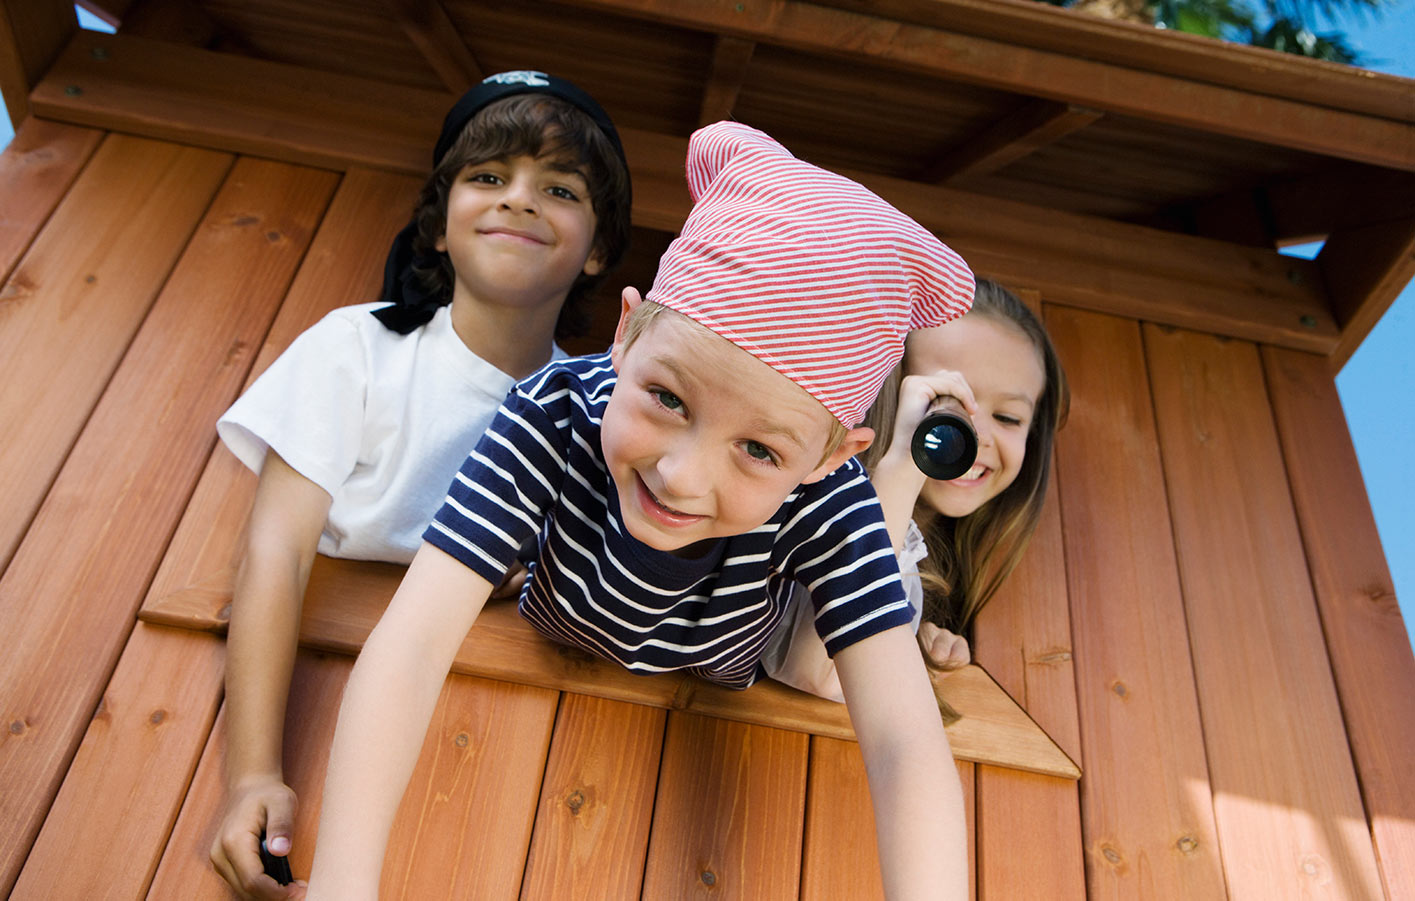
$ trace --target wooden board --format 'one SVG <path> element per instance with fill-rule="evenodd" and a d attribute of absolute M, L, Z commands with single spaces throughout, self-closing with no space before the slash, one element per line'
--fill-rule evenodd
<path fill-rule="evenodd" d="M 247 386 L 304 330 L 335 307 L 375 299 L 381 283 L 383 264 L 392 237 L 407 221 L 421 183 L 415 179 L 355 167 L 345 174 L 280 310 L 268 309 L 263 341 L 245 380 Z M 149 591 L 144 610 L 172 595 L 219 600 L 214 609 L 224 621 L 237 565 L 243 552 L 242 533 L 254 494 L 257 478 L 220 444 L 208 462 Z"/>
<path fill-rule="evenodd" d="M 1228 890 L 1235 896 L 1380 897 L 1380 881 L 1313 595 L 1257 350 L 1251 344 L 1146 325 L 1144 336 L 1200 703 L 1215 812 Z"/>
<path fill-rule="evenodd" d="M 31 89 L 56 55 L 78 27 L 73 5 L 65 0 L 3 0 L 0 4 L 0 92 L 12 124 L 17 129 L 30 113 L 28 96 Z"/>
<path fill-rule="evenodd" d="M 943 236 L 980 272 L 1017 285 L 1041 288 L 1057 302 L 1325 353 L 1339 340 L 1316 263 L 1283 257 L 1274 251 L 1250 248 L 874 174 L 842 170 Z M 324 166 L 371 165 L 422 176 L 427 169 L 426 155 L 451 96 L 151 41 L 85 32 L 79 35 L 36 92 L 36 105 L 48 117 Z M 682 174 L 686 138 L 624 127 L 620 129 L 635 181 L 634 222 L 641 227 L 677 231 L 690 204 Z M 76 82 L 86 87 L 81 95 L 66 94 L 63 88 Z M 107 56 L 95 61 L 95 48 Z"/>
<path fill-rule="evenodd" d="M 242 160 L 209 207 L 198 230 L 137 333 L 0 583 L 0 631 L 12 645 L 0 659 L 0 685 L 6 685 L 2 720 L 12 725 L 0 750 L 0 821 L 12 825 L 0 833 L 0 888 L 9 889 L 133 625 L 133 617 L 211 446 L 211 422 L 234 393 L 246 366 L 239 360 L 263 330 L 261 309 L 277 305 L 333 188 L 335 176 L 276 163 Z M 159 201 L 150 195 L 113 218 L 105 233 L 70 232 L 52 248 L 56 266 L 82 274 L 95 253 L 105 259 L 105 276 L 120 284 L 153 237 L 132 226 L 132 214 Z M 225 169 L 225 162 L 202 152 L 125 139 L 109 139 L 124 148 L 131 167 L 163 166 L 194 154 L 205 168 Z M 166 178 L 181 183 L 190 165 L 167 169 Z M 113 172 L 117 191 L 131 190 L 123 172 Z M 107 254 L 122 250 L 132 258 L 107 261 Z M 23 451 L 9 440 L 5 458 Z M 57 343 L 52 335 L 42 350 L 52 354 Z M 82 345 L 80 329 L 68 346 Z M 168 198 L 181 207 L 189 198 Z"/>
<path fill-rule="evenodd" d="M 801 901 L 828 901 L 845 897 L 857 901 L 884 898 L 872 807 L 864 763 L 856 743 L 818 736 L 811 738 L 810 764 L 801 873 Z M 970 852 L 974 847 L 974 764 L 957 760 L 956 770 L 961 783 Z M 968 853 L 970 897 L 976 898 L 976 854 Z"/>
<path fill-rule="evenodd" d="M 766 680 L 741 693 L 682 674 L 636 675 L 616 664 L 545 639 L 518 615 L 512 603 L 488 604 L 458 652 L 452 669 L 463 673 L 806 732 L 854 739 L 846 707 Z M 1075 778 L 1080 774 L 1076 766 L 987 674 L 975 666 L 935 678 L 935 691 L 963 716 L 947 727 L 956 757 Z M 361 648 L 402 577 L 402 566 L 316 557 L 306 594 L 300 640 L 308 646 L 354 654 Z M 140 614 L 144 620 L 209 631 L 223 631 L 230 598 L 229 577 L 218 573 L 194 586 L 164 597 L 149 597 Z"/>
<path fill-rule="evenodd" d="M 1077 784 L 1047 776 L 980 765 L 977 769 L 977 822 L 975 827 L 980 896 L 984 898 L 1048 901 L 1087 898 L 1085 875 L 1081 863 L 1082 837 L 1077 806 Z M 1093 773 L 1088 778 L 1104 779 L 1104 774 Z M 1161 889 L 1153 897 L 1167 897 Z"/>
<path fill-rule="evenodd" d="M 74 442 L 231 163 L 225 155 L 120 136 L 106 139 L 0 290 L 5 300 L 0 326 L 0 352 L 9 382 L 27 387 L 0 395 L 0 433 L 6 436 L 4 457 L 0 461 L 0 494 L 7 498 L 7 514 L 0 522 L 0 568 L 8 562 Z"/>
<path fill-rule="evenodd" d="M 14 888 L 10 898 L 142 898 L 146 892 L 215 719 L 220 702 L 225 643 L 210 635 L 139 624 L 132 634 Z"/>
<path fill-rule="evenodd" d="M 1338 396 L 1325 358 L 1263 347 L 1264 370 L 1310 572 L 1348 736 L 1388 898 L 1415 897 L 1415 780 L 1410 769 L 1415 745 L 1415 695 L 1406 689 L 1415 684 L 1415 661 L 1370 510 Z"/>
<path fill-rule="evenodd" d="M 514 898 L 519 886 L 556 705 L 555 693 L 452 675 L 444 686 L 425 744 L 395 820 L 380 889 L 382 898 Z M 346 657 L 303 652 L 298 656 L 286 718 L 285 777 L 300 799 L 290 861 L 296 877 L 307 878 L 312 860 L 328 753 L 344 683 L 354 662 Z M 207 857 L 223 805 L 221 761 L 225 738 L 224 717 L 218 720 L 148 895 L 153 900 L 180 897 L 223 898 L 229 896 Z"/>
<path fill-rule="evenodd" d="M 798 896 L 809 740 L 804 734 L 677 712 L 669 714 L 643 886 L 643 898 L 794 899 Z"/>
<path fill-rule="evenodd" d="M 0 219 L 0 285 L 7 280 L 13 268 L 65 194 L 102 139 L 102 133 L 94 130 L 29 118 L 24 122 L 9 144 L 0 155 L 0 197 L 5 197 L 5 214 Z M 0 292 L 0 303 L 9 295 Z"/>
<path fill-rule="evenodd" d="M 1096 896 L 1223 897 L 1225 890 L 1179 580 L 1139 329 L 1134 321 L 1048 306 L 1045 321 L 1069 377 L 1073 394 L 1069 421 L 1058 437 L 1057 466 L 1082 744 L 1089 777 L 1080 783 L 1089 893 Z"/>
<path fill-rule="evenodd" d="M 521 891 L 524 899 L 573 897 L 640 898 L 666 719 L 664 710 L 566 692 L 562 695 Z"/>

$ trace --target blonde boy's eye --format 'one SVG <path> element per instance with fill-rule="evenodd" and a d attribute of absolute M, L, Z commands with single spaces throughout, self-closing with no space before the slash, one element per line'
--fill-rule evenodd
<path fill-rule="evenodd" d="M 670 410 L 677 411 L 681 409 L 683 405 L 681 399 L 671 392 L 661 389 L 654 389 L 649 392 L 658 400 L 661 405 Z"/>
<path fill-rule="evenodd" d="M 774 463 L 775 459 L 770 449 L 758 442 L 749 440 L 745 444 L 745 449 L 748 455 L 757 460 Z"/>

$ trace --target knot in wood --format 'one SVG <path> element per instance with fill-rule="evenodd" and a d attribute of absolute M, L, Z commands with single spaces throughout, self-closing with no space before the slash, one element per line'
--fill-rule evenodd
<path fill-rule="evenodd" d="M 464 748 L 468 746 L 469 742 L 469 736 L 465 733 L 458 733 L 454 738 L 454 744 L 459 748 Z"/>
<path fill-rule="evenodd" d="M 1122 681 L 1116 681 L 1112 686 L 1113 692 L 1119 697 L 1123 699 L 1128 698 L 1128 688 Z"/>
<path fill-rule="evenodd" d="M 1198 846 L 1198 842 L 1194 837 L 1185 835 L 1181 837 L 1176 844 L 1177 849 L 1185 854 L 1191 854 L 1197 850 Z"/>
<path fill-rule="evenodd" d="M 700 875 L 700 878 L 704 885 L 711 887 L 715 885 L 716 881 L 716 875 L 710 870 L 703 870 Z"/>
<path fill-rule="evenodd" d="M 26 728 L 26 725 L 23 721 L 17 720 L 11 723 L 9 727 L 9 732 L 13 735 L 22 735 Z"/>
<path fill-rule="evenodd" d="M 565 803 L 573 815 L 578 815 L 585 803 L 585 797 L 582 791 L 577 789 L 571 792 L 567 797 Z"/>
<path fill-rule="evenodd" d="M 1117 867 L 1123 865 L 1123 856 L 1114 848 L 1108 845 L 1102 847 L 1101 852 L 1103 857 L 1111 864 Z"/>
<path fill-rule="evenodd" d="M 150 714 L 148 719 L 150 724 L 155 726 L 160 724 L 165 721 L 167 714 L 165 710 L 157 709 Z"/>

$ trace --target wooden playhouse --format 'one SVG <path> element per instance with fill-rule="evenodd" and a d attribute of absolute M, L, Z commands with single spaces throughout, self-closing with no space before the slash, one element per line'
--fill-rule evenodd
<path fill-rule="evenodd" d="M 800 156 L 857 178 L 940 234 L 976 268 L 1039 303 L 1072 380 L 1073 402 L 1044 522 L 1022 567 L 976 625 L 974 666 L 937 684 L 962 717 L 950 730 L 968 802 L 974 890 L 978 898 L 1413 898 L 1415 887 L 1415 668 L 1331 377 L 1415 271 L 1415 82 L 1097 19 L 1020 0 L 88 0 L 118 33 L 81 32 L 66 0 L 0 0 L 0 85 L 18 133 L 0 161 L 0 666 L 0 890 L 21 898 L 227 898 L 205 855 L 221 799 L 223 617 L 253 478 L 215 443 L 214 418 L 295 335 L 329 308 L 372 298 L 389 238 L 406 219 L 443 112 L 457 93 L 490 72 L 532 67 L 569 77 L 601 100 L 622 128 L 635 182 L 634 249 L 609 285 L 646 284 L 689 204 L 681 170 L 688 133 L 729 115 L 770 132 Z M 385 897 L 861 899 L 880 892 L 861 763 L 842 710 L 771 684 L 732 694 L 687 679 L 637 678 L 538 640 L 505 608 L 484 615 L 459 655 L 405 802 L 384 876 Z M 312 582 L 288 718 L 287 775 L 303 800 L 293 868 L 307 875 L 327 744 L 350 661 L 399 577 L 396 567 L 320 561 Z M 572 351 L 605 347 L 616 310 L 607 289 L 593 334 Z M 1315 262 L 1279 256 L 1277 245 L 1324 236 Z"/>

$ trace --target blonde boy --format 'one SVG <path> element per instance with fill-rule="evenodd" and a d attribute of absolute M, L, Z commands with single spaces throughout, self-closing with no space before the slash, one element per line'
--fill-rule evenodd
<path fill-rule="evenodd" d="M 968 309 L 974 281 L 961 260 L 922 228 L 855 183 L 797 160 L 768 136 L 737 123 L 720 123 L 698 131 L 689 144 L 688 177 L 696 208 L 665 255 L 647 302 L 629 288 L 611 354 L 555 363 L 519 385 L 460 472 L 397 593 L 350 676 L 333 747 L 309 898 L 374 898 L 390 827 L 447 669 L 495 583 L 524 540 L 536 536 L 540 551 L 519 604 L 523 616 L 546 634 L 647 673 L 683 668 L 722 684 L 744 688 L 756 679 L 761 652 L 782 617 L 793 579 L 811 588 L 818 631 L 834 656 L 869 774 L 886 890 L 891 897 L 966 897 L 965 837 L 959 789 L 929 683 L 909 628 L 911 616 L 877 500 L 861 467 L 850 458 L 874 437 L 857 425 L 901 351 L 908 330 L 940 324 Z"/>

